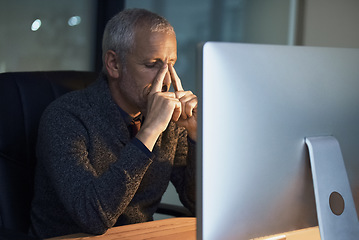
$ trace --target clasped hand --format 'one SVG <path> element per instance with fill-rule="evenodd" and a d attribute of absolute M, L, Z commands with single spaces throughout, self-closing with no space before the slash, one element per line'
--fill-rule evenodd
<path fill-rule="evenodd" d="M 167 64 L 165 63 L 158 72 L 152 84 L 152 87 L 148 95 L 147 111 L 146 118 L 143 128 L 147 129 L 157 136 L 166 129 L 170 121 L 176 122 L 178 125 L 187 129 L 188 135 L 192 140 L 196 140 L 197 130 L 197 97 L 190 91 L 184 91 L 180 80 L 172 64 Z M 169 74 L 175 92 L 163 92 L 162 90 L 164 79 L 166 78 L 166 74 Z"/>

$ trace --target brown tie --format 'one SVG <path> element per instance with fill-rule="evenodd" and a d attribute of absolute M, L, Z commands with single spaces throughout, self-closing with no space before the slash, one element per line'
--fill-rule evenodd
<path fill-rule="evenodd" d="M 133 119 L 131 122 L 130 126 L 131 132 L 131 138 L 135 137 L 138 132 L 139 131 L 141 126 L 141 122 L 140 119 L 136 118 L 138 119 Z"/>

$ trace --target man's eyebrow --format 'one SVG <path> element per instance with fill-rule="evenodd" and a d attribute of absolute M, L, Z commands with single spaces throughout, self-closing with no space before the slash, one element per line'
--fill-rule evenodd
<path fill-rule="evenodd" d="M 163 60 L 159 58 L 149 58 L 144 60 L 145 62 L 149 62 L 150 61 L 163 63 Z"/>
<path fill-rule="evenodd" d="M 164 62 L 163 59 L 159 58 L 154 58 L 146 60 L 149 61 L 153 61 L 153 60 L 157 62 L 163 63 Z M 178 59 L 176 58 L 171 58 L 171 60 L 170 58 L 168 62 L 174 62 Z"/>

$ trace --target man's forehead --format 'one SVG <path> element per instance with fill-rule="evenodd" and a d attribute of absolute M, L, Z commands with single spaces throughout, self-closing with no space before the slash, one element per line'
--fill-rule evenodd
<path fill-rule="evenodd" d="M 147 29 L 139 29 L 136 31 L 135 38 L 133 53 L 137 55 L 141 55 L 142 57 L 151 58 L 157 57 L 160 58 L 164 57 L 173 59 L 177 57 L 177 44 L 175 35 L 170 33 L 162 32 L 152 32 Z"/>
<path fill-rule="evenodd" d="M 166 39 L 171 39 L 175 41 L 176 41 L 176 35 L 171 31 L 151 31 L 149 28 L 145 27 L 137 27 L 134 33 L 134 39 L 135 43 L 138 42 L 145 40 L 144 43 L 147 39 L 148 43 L 154 44 L 157 44 Z"/>

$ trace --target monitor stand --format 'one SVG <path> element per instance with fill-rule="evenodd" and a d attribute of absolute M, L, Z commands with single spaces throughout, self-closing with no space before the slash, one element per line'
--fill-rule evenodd
<path fill-rule="evenodd" d="M 317 213 L 318 220 L 321 238 L 323 240 L 333 240 L 344 239 L 351 240 L 358 239 L 359 235 L 359 224 L 350 186 L 345 167 L 340 147 L 338 142 L 333 136 L 327 136 L 323 137 L 310 137 L 305 140 L 308 146 L 312 171 Z"/>

